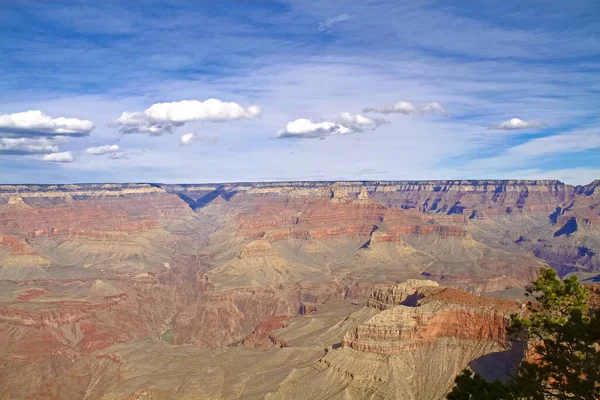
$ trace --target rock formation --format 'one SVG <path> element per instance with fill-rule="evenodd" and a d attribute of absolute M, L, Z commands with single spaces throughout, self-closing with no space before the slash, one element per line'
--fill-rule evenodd
<path fill-rule="evenodd" d="M 540 267 L 549 264 L 563 275 L 571 273 L 593 280 L 600 274 L 600 182 L 574 187 L 555 181 L 436 181 L 428 182 L 287 182 L 199 185 L 123 184 L 57 185 L 0 185 L 0 387 L 6 398 L 111 399 L 146 397 L 161 398 L 371 398 L 438 399 L 448 392 L 455 374 L 468 364 L 494 371 L 496 356 L 518 361 L 519 349 L 507 342 L 504 332 L 507 315 L 519 310 L 515 302 L 487 299 L 478 295 L 508 296 L 534 279 Z"/>
<path fill-rule="evenodd" d="M 368 353 L 385 354 L 399 353 L 405 350 L 429 345 L 439 338 L 448 337 L 462 339 L 475 339 L 483 341 L 493 341 L 502 346 L 507 347 L 506 329 L 508 316 L 517 311 L 516 304 L 510 301 L 483 299 L 449 288 L 440 288 L 435 282 L 429 281 L 420 282 L 413 280 L 390 288 L 377 290 L 369 299 L 369 306 L 384 310 L 361 325 L 352 332 L 348 332 L 343 339 L 343 346 Z"/>

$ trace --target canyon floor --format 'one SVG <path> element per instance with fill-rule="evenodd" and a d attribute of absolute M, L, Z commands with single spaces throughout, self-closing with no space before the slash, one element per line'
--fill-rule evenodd
<path fill-rule="evenodd" d="M 489 379 L 501 379 L 516 366 L 524 353 L 521 345 L 509 341 L 504 334 L 508 316 L 521 310 L 524 286 L 535 279 L 540 268 L 548 265 L 564 276 L 575 273 L 587 282 L 600 281 L 600 180 L 585 186 L 570 186 L 557 181 L 433 181 L 429 182 L 285 182 L 202 185 L 128 184 L 46 185 L 0 185 L 0 398 L 20 399 L 440 399 L 451 389 L 454 376 L 468 365 Z"/>

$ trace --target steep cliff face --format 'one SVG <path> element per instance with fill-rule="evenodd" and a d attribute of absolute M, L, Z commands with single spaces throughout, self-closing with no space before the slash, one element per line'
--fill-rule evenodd
<path fill-rule="evenodd" d="M 482 357 L 491 354 L 509 354 L 505 358 L 514 367 L 522 357 L 522 349 L 518 346 L 511 346 L 507 341 L 505 330 L 508 314 L 519 311 L 517 304 L 508 301 L 485 299 L 448 288 L 438 286 L 435 282 L 412 280 L 392 287 L 380 288 L 371 294 L 367 308 L 381 310 L 344 334 L 341 347 L 332 347 L 317 363 L 318 374 L 309 375 L 303 382 L 309 386 L 298 385 L 286 393 L 299 396 L 302 387 L 306 394 L 312 388 L 316 390 L 341 390 L 358 398 L 365 397 L 367 392 L 373 398 L 442 399 L 452 385 L 453 378 L 470 363 L 480 366 Z"/>
<path fill-rule="evenodd" d="M 318 184 L 312 188 L 302 185 L 296 188 L 278 186 L 267 188 L 261 187 L 244 191 L 237 186 L 234 194 L 226 204 L 220 202 L 215 207 L 228 216 L 227 222 L 211 239 L 210 253 L 215 255 L 217 268 L 209 274 L 216 284 L 223 285 L 222 276 L 246 275 L 246 279 L 229 280 L 228 285 L 266 285 L 289 281 L 326 280 L 339 276 L 363 277 L 376 282 L 391 282 L 425 275 L 462 288 L 478 291 L 501 290 L 510 285 L 523 285 L 543 263 L 523 251 L 514 251 L 509 258 L 496 248 L 477 242 L 470 233 L 471 224 L 465 215 L 428 215 L 417 211 L 385 206 L 374 201 L 364 185 L 352 193 L 349 188 L 340 189 L 337 183 L 329 186 Z M 272 246 L 269 257 L 243 258 L 233 252 L 230 258 L 220 256 L 239 248 L 240 252 L 257 239 Z M 209 203 L 197 211 L 201 214 L 213 213 L 213 205 Z M 251 266 L 249 271 L 244 272 L 244 266 Z M 280 191 L 281 195 L 274 195 L 274 189 Z M 473 270 L 480 270 L 480 274 L 473 274 Z"/>
<path fill-rule="evenodd" d="M 243 193 L 255 196 L 274 196 L 292 198 L 313 198 L 328 197 L 336 202 L 343 198 L 360 198 L 364 203 L 369 199 L 384 205 L 407 209 L 412 209 L 431 214 L 458 214 L 473 218 L 483 218 L 487 215 L 496 215 L 535 212 L 553 213 L 557 206 L 563 205 L 569 209 L 565 213 L 583 212 L 590 202 L 598 203 L 598 180 L 587 185 L 574 187 L 555 180 L 464 180 L 462 181 L 403 181 L 311 182 L 282 182 L 226 184 L 217 186 L 213 185 L 191 185 L 184 187 L 176 185 L 163 185 L 164 189 L 169 192 L 186 194 L 203 193 L 207 201 L 212 197 L 205 194 L 213 191 L 230 198 Z M 591 212 L 590 216 L 597 221 L 598 213 Z"/>
<path fill-rule="evenodd" d="M 101 311 L 90 309 L 84 320 L 56 321 L 44 329 L 14 325 L 0 331 L 0 336 L 20 334 L 15 348 L 2 347 L 3 352 L 11 352 L 12 358 L 3 358 L 0 368 L 4 368 L 0 379 L 4 392 L 15 397 L 87 398 L 91 400 L 107 398 L 219 398 L 226 399 L 264 397 L 298 399 L 331 397 L 341 393 L 350 398 L 402 398 L 420 400 L 441 399 L 449 389 L 454 376 L 471 362 L 491 353 L 504 351 L 507 343 L 502 333 L 506 313 L 518 308 L 514 303 L 481 298 L 438 286 L 435 282 L 414 280 L 391 287 L 381 287 L 371 292 L 370 299 L 386 305 L 385 309 L 357 305 L 351 297 L 368 295 L 367 287 L 287 287 L 274 290 L 242 290 L 214 293 L 210 289 L 190 304 L 188 309 L 173 316 L 169 325 L 149 331 L 144 339 L 135 339 L 135 335 L 144 335 L 138 328 L 119 336 L 111 336 L 111 331 L 98 326 Z M 145 325 L 158 327 L 157 321 L 170 315 L 167 296 L 174 295 L 154 286 L 151 293 L 158 300 L 143 299 L 142 312 L 152 314 Z M 104 301 L 113 304 L 117 324 L 133 327 L 118 310 L 136 296 L 133 282 L 122 288 L 124 294 Z M 317 303 L 317 309 L 309 313 L 281 315 L 277 313 L 295 312 L 293 305 Z M 418 299 L 413 308 L 397 304 Z M 145 294 L 153 286 L 145 282 Z M 194 343 L 182 346 L 177 343 Z"/>
<path fill-rule="evenodd" d="M 373 291 L 370 296 L 367 304 L 368 306 L 382 311 L 391 308 L 401 305 L 406 305 L 415 306 L 418 300 L 424 297 L 421 289 L 430 288 L 435 288 L 440 287 L 438 283 L 428 280 L 416 280 L 412 279 L 396 285 L 383 287 Z"/>
<path fill-rule="evenodd" d="M 13 236 L 0 233 L 0 279 L 29 279 L 37 277 L 42 277 L 47 275 L 46 269 L 51 265 L 51 261 L 41 255 L 24 240 Z"/>
<path fill-rule="evenodd" d="M 336 200 L 335 193 L 347 193 L 346 197 L 356 197 L 367 194 L 374 200 L 385 205 L 403 208 L 415 208 L 424 212 L 441 212 L 453 214 L 461 214 L 475 210 L 495 214 L 503 212 L 538 211 L 553 211 L 554 204 L 568 201 L 575 198 L 578 194 L 593 190 L 593 184 L 583 187 L 575 187 L 551 180 L 526 181 L 471 180 L 473 181 L 408 181 L 396 182 L 392 181 L 382 182 L 375 181 L 355 182 L 301 182 L 245 183 L 221 185 L 216 191 L 233 194 L 246 193 L 256 195 L 271 195 L 295 197 L 316 197 L 329 196 Z M 186 193 L 197 191 L 203 192 L 212 188 L 209 184 L 185 188 Z M 167 191 L 178 192 L 182 187 L 165 185 Z"/>
<path fill-rule="evenodd" d="M 563 274 L 571 272 L 592 272 L 600 269 L 598 240 L 593 239 L 599 235 L 600 205 L 598 180 L 584 186 L 573 186 L 550 180 L 525 181 L 474 180 L 470 181 L 342 182 L 299 182 L 243 183 L 218 185 L 163 186 L 168 193 L 184 189 L 186 194 L 205 193 L 201 208 L 209 206 L 211 197 L 227 200 L 230 208 L 246 204 L 242 229 L 250 237 L 261 237 L 264 233 L 269 239 L 282 240 L 289 237 L 326 239 L 337 236 L 364 235 L 372 228 L 383 229 L 387 224 L 390 231 L 419 235 L 428 233 L 460 235 L 469 230 L 474 240 L 490 247 L 513 252 L 518 249 L 530 251 Z M 301 211 L 310 206 L 303 220 L 296 220 L 296 214 L 282 212 L 281 202 L 290 208 Z M 416 215 L 433 217 L 432 224 L 409 220 Z M 389 211 L 412 210 L 414 215 L 395 213 Z M 319 220 L 326 226 L 322 228 L 312 223 Z M 356 211 L 359 204 L 363 206 L 363 211 Z M 393 223 L 394 219 L 405 222 Z"/>
<path fill-rule="evenodd" d="M 509 301 L 485 299 L 452 289 L 441 287 L 432 281 L 412 280 L 401 284 L 377 289 L 371 295 L 367 306 L 354 312 L 325 332 L 336 331 L 338 327 L 346 331 L 340 345 L 330 346 L 314 365 L 314 369 L 295 374 L 290 374 L 274 395 L 283 398 L 304 398 L 333 396 L 339 392 L 350 398 L 442 399 L 451 387 L 454 377 L 470 363 L 478 370 L 484 363 L 483 358 L 504 356 L 503 372 L 517 364 L 523 355 L 521 347 L 508 345 L 504 331 L 508 314 L 518 311 L 518 305 Z M 287 327 L 273 333 L 292 346 L 327 336 L 319 333 L 302 341 L 293 333 L 296 329 L 305 335 L 310 325 L 319 326 L 316 315 L 310 323 L 303 324 L 291 320 Z M 502 378 L 502 373 L 495 376 Z"/>
<path fill-rule="evenodd" d="M 354 397 L 426 399 L 441 398 L 451 384 L 453 376 L 473 360 L 491 352 L 503 352 L 508 345 L 503 333 L 507 315 L 517 309 L 514 303 L 487 300 L 449 288 L 459 288 L 475 294 L 525 286 L 547 262 L 562 273 L 600 273 L 599 183 L 574 187 L 555 181 L 441 181 L 433 182 L 293 182 L 208 185 L 114 184 L 98 185 L 0 186 L 0 386 L 14 397 L 99 398 L 110 392 L 117 398 L 150 394 L 167 398 L 176 390 L 195 399 L 208 386 L 217 399 L 271 394 L 276 398 L 309 398 L 324 393 Z M 203 370 L 185 364 L 191 353 Z M 275 376 L 266 382 L 262 370 L 272 370 Z M 245 383 L 224 388 L 222 383 L 234 380 Z M 230 365 L 240 366 L 240 371 L 228 376 Z M 437 377 L 433 384 L 422 376 Z M 151 346 L 158 356 L 146 354 Z"/>
<path fill-rule="evenodd" d="M 570 272 L 576 264 L 590 271 L 597 269 L 597 246 L 589 240 L 598 211 L 591 210 L 596 186 L 574 188 L 556 181 L 440 181 L 433 182 L 294 182 L 210 185 L 157 185 L 137 184 L 119 185 L 0 186 L 0 228 L 3 233 L 25 241 L 48 263 L 71 268 L 70 274 L 96 270 L 114 270 L 125 274 L 162 270 L 182 253 L 190 257 L 202 258 L 225 276 L 247 276 L 234 284 L 257 286 L 304 279 L 312 274 L 321 280 L 349 274 L 382 282 L 414 278 L 422 274 L 449 284 L 476 291 L 499 290 L 507 286 L 524 284 L 541 264 L 522 250 L 530 250 L 562 272 Z M 551 232 L 552 247 L 538 238 L 532 238 L 508 231 L 530 220 L 545 224 Z M 21 269 L 0 271 L 0 276 L 25 279 L 46 276 L 47 269 L 40 259 Z M 227 255 L 255 240 L 266 242 L 274 249 L 262 257 L 239 257 L 240 253 Z M 504 218 L 513 218 L 520 221 L 512 226 L 502 225 Z M 566 249 L 559 247 L 578 235 L 578 239 Z"/>
<path fill-rule="evenodd" d="M 121 185 L 0 186 L 0 209 L 0 233 L 26 242 L 39 258 L 28 260 L 21 257 L 0 263 L 0 277 L 12 279 L 30 279 L 34 277 L 50 276 L 47 267 L 51 264 L 70 268 L 67 276 L 79 275 L 86 276 L 89 270 L 113 269 L 125 273 L 136 273 L 140 271 L 156 271 L 162 269 L 165 262 L 169 262 L 173 255 L 172 242 L 182 243 L 194 236 L 194 228 L 202 232 L 202 227 L 193 211 L 178 197 L 152 185 L 131 184 Z M 8 268 L 10 263 L 18 263 L 22 268 Z"/>
<path fill-rule="evenodd" d="M 369 306 L 384 310 L 383 311 L 345 335 L 342 342 L 343 346 L 367 353 L 390 354 L 433 344 L 436 339 L 447 337 L 495 342 L 501 346 L 507 346 L 506 329 L 508 316 L 517 310 L 516 304 L 510 301 L 486 299 L 466 294 L 455 289 L 439 287 L 433 281 L 409 281 L 391 288 L 375 291 L 369 301 Z"/>
<path fill-rule="evenodd" d="M 163 221 L 169 218 L 181 218 L 192 213 L 176 196 L 170 195 L 157 188 L 149 187 L 142 189 L 129 189 L 106 191 L 83 190 L 68 192 L 45 191 L 37 192 L 23 192 L 7 195 L 9 202 L 4 206 L 0 206 L 0 227 L 4 233 L 28 238 L 47 237 L 62 237 L 79 236 L 110 240 L 115 235 L 123 235 L 138 234 L 159 227 Z M 19 198 L 23 206 L 14 207 L 15 198 Z M 0 197 L 4 196 L 0 191 Z"/>

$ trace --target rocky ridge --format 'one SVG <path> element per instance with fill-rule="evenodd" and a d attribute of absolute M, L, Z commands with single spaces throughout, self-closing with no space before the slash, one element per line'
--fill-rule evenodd
<path fill-rule="evenodd" d="M 517 305 L 511 301 L 486 299 L 466 294 L 455 289 L 439 287 L 435 282 L 410 280 L 401 284 L 374 292 L 369 300 L 369 306 L 384 310 L 345 335 L 341 345 L 363 352 L 381 354 L 391 354 L 418 347 L 431 345 L 437 338 L 446 337 L 495 342 L 501 346 L 507 347 L 506 327 L 509 315 L 517 311 Z"/>
<path fill-rule="evenodd" d="M 384 398 L 431 399 L 443 397 L 455 374 L 468 364 L 493 352 L 503 353 L 511 347 L 503 333 L 507 315 L 519 309 L 516 304 L 472 295 L 521 287 L 535 278 L 539 268 L 548 263 L 562 273 L 585 273 L 592 278 L 600 272 L 599 183 L 575 187 L 555 181 L 440 181 L 436 182 L 291 182 L 200 185 L 126 184 L 71 185 L 0 185 L 0 387 L 15 398 L 125 398 L 142 393 L 168 399 L 174 392 L 193 398 L 208 392 L 215 398 L 270 396 L 274 398 L 308 398 L 325 393 L 353 398 Z M 262 370 L 274 371 L 273 378 L 263 378 Z M 197 362 L 192 369 L 185 362 L 190 356 Z M 420 375 L 437 377 L 434 385 Z M 235 380 L 245 384 L 221 385 Z"/>

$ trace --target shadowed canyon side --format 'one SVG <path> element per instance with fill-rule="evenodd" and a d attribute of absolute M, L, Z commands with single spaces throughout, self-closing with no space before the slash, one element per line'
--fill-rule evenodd
<path fill-rule="evenodd" d="M 206 398 L 381 398 L 440 399 L 450 389 L 454 375 L 469 363 L 486 375 L 498 370 L 489 363 L 515 364 L 521 357 L 520 345 L 509 343 L 503 333 L 508 314 L 519 311 L 519 304 L 490 297 L 508 297 L 536 278 L 539 268 L 548 264 L 562 275 L 573 273 L 593 281 L 600 276 L 600 182 L 575 187 L 556 181 L 435 181 L 429 182 L 294 182 L 181 185 L 142 184 L 0 185 L 0 386 L 3 398 L 46 399 L 129 399 Z"/>

